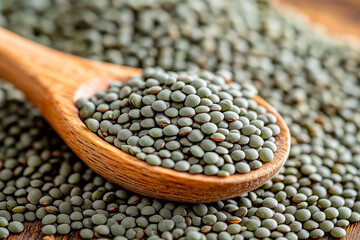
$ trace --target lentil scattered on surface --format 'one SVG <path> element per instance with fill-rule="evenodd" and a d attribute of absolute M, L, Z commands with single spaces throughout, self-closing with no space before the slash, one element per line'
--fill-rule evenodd
<path fill-rule="evenodd" d="M 57 233 L 64 233 L 79 225 L 79 221 L 72 221 L 69 214 L 81 211 L 84 237 L 92 235 L 100 239 L 103 228 L 96 232 L 90 218 L 96 214 L 103 214 L 111 233 L 117 239 L 125 239 L 130 236 L 145 236 L 154 239 L 171 235 L 175 238 L 187 238 L 227 239 L 229 234 L 235 239 L 248 239 L 267 235 L 267 221 L 273 219 L 278 225 L 275 230 L 270 230 L 270 239 L 302 239 L 320 237 L 324 234 L 340 237 L 346 234 L 345 230 L 338 226 L 359 221 L 360 203 L 358 194 L 360 158 L 359 130 L 360 126 L 359 97 L 359 51 L 314 33 L 295 19 L 280 15 L 269 7 L 266 1 L 141 1 L 50 1 L 0 0 L 0 24 L 31 39 L 66 52 L 94 59 L 143 68 L 159 66 L 168 71 L 178 71 L 203 68 L 239 83 L 250 82 L 258 88 L 259 94 L 280 112 L 290 128 L 292 136 L 292 148 L 288 160 L 278 174 L 258 189 L 238 197 L 204 205 L 208 210 L 204 217 L 194 212 L 193 206 L 159 201 L 134 194 L 113 185 L 94 173 L 79 161 L 20 93 L 7 83 L 0 82 L 0 215 L 10 223 L 24 215 L 24 221 L 40 220 L 49 214 L 57 215 Z M 197 112 L 193 106 L 199 104 L 197 99 L 185 99 L 186 104 L 195 110 L 184 114 L 208 113 L 211 117 L 210 122 L 229 129 L 236 129 L 247 125 L 260 126 L 255 119 L 257 112 L 247 112 L 245 116 L 228 123 L 223 114 L 211 114 L 214 112 L 233 110 L 242 112 L 247 106 L 243 100 L 235 101 L 239 109 L 226 100 L 227 94 L 218 94 L 199 101 L 210 109 L 210 113 L 204 108 Z M 80 114 L 82 118 L 92 117 L 98 121 L 119 118 L 122 113 L 113 109 L 128 103 L 113 98 L 126 98 L 131 92 L 126 87 L 120 95 L 97 93 L 105 101 L 97 110 L 93 104 L 88 104 Z M 273 210 L 272 218 L 262 220 L 258 232 L 245 229 L 249 221 L 258 220 L 257 211 L 261 206 Z M 276 151 L 271 134 L 279 132 L 275 124 L 254 133 L 265 139 L 263 146 Z M 131 206 L 141 209 L 154 204 L 156 212 L 151 219 L 125 211 Z M 223 131 L 201 145 L 214 152 L 218 141 L 233 141 L 233 137 L 226 138 Z M 152 105 L 157 99 L 134 95 L 129 99 L 138 108 L 143 104 Z M 120 123 L 109 125 L 106 121 L 97 129 L 112 134 L 121 131 Z M 170 115 L 165 110 L 162 118 L 156 120 L 164 126 L 171 124 L 168 118 L 185 117 L 173 110 Z M 175 225 L 173 230 L 160 233 L 157 226 L 165 219 L 170 219 Z M 311 219 L 301 222 L 294 217 L 295 212 L 303 209 L 310 211 Z M 155 121 L 134 122 L 130 129 L 157 126 Z M 137 111 L 122 115 L 120 122 L 137 118 L 142 113 Z M 247 145 L 251 139 L 245 135 L 253 132 L 252 126 L 237 140 Z M 308 230 L 303 227 L 310 220 L 319 223 L 318 229 Z M 170 101 L 171 93 L 159 90 L 159 100 Z M 78 195 L 84 200 L 79 206 L 72 204 L 70 198 Z M 327 219 L 331 215 L 324 210 L 331 207 L 338 211 L 338 217 Z M 278 204 L 274 209 L 264 199 L 271 197 L 277 200 Z M 0 237 L 7 237 L 9 233 L 5 226 L 0 228 Z M 196 173 L 203 171 L 202 166 L 194 164 L 191 169 Z M 189 95 L 197 93 L 188 86 L 182 93 Z M 148 86 L 154 94 L 158 90 L 151 80 Z M 232 216 L 242 218 L 240 223 L 234 224 Z M 195 90 L 204 86 L 199 80 L 194 86 Z M 25 205 L 25 212 L 12 213 L 12 209 L 19 211 Z M 82 108 L 87 103 L 79 101 L 77 107 Z M 114 82 L 109 89 L 117 90 L 118 86 Z M 97 200 L 105 201 L 102 205 L 92 204 Z M 275 121 L 270 115 L 262 120 Z M 169 78 L 168 83 L 173 84 L 177 79 Z M 209 99 L 219 103 L 209 106 Z M 206 96 L 208 90 L 201 90 L 201 95 Z M 49 206 L 57 208 L 60 213 L 48 212 L 55 210 Z M 245 150 L 234 144 L 234 150 Z M 179 90 L 184 86 L 176 85 L 174 91 Z M 266 162 L 266 154 L 258 156 Z M 193 125 L 184 121 L 184 127 Z M 239 154 L 240 162 L 246 157 Z M 211 174 L 220 170 L 213 168 Z M 140 140 L 132 138 L 131 143 Z M 180 108 L 175 103 L 173 109 Z M 45 196 L 50 199 L 41 200 Z"/>

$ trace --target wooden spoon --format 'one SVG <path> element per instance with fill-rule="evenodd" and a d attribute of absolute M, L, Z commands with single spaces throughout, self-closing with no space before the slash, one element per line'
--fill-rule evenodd
<path fill-rule="evenodd" d="M 45 118 L 73 151 L 91 168 L 106 179 L 134 192 L 147 196 L 173 201 L 188 202 L 208 202 L 231 198 L 250 191 L 260 186 L 276 174 L 287 158 L 290 146 L 290 136 L 288 127 L 282 118 L 271 106 L 258 96 L 253 99 L 276 116 L 282 132 L 276 138 L 277 149 L 274 160 L 258 169 L 245 174 L 237 174 L 224 178 L 215 176 L 193 175 L 157 166 L 153 166 L 126 153 L 107 143 L 90 131 L 80 119 L 74 103 L 79 98 L 93 96 L 96 91 L 107 88 L 109 82 L 116 80 L 125 82 L 132 76 L 142 74 L 140 69 L 114 65 L 92 61 L 65 54 L 39 45 L 0 28 L 0 76 L 11 82 L 25 93 L 26 97 L 39 109 Z"/>

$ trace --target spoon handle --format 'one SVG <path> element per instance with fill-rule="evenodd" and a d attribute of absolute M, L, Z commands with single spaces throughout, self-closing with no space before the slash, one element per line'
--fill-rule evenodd
<path fill-rule="evenodd" d="M 79 98 L 75 95 L 80 86 L 97 78 L 99 82 L 103 78 L 110 78 L 124 80 L 135 74 L 139 74 L 141 70 L 133 68 L 113 65 L 89 60 L 63 53 L 38 44 L 17 35 L 0 27 L 0 77 L 12 83 L 18 88 L 23 91 L 28 99 L 46 116 L 46 110 L 49 106 L 49 100 L 54 98 L 61 99 L 65 101 L 58 104 L 73 104 L 75 98 Z M 89 86 L 84 90 L 89 90 L 89 94 L 94 94 L 94 86 Z"/>
<path fill-rule="evenodd" d="M 44 93 L 48 92 L 51 89 L 58 89 L 58 87 L 64 85 L 63 77 L 68 76 L 68 68 L 72 67 L 76 69 L 73 60 L 66 55 L 50 49 L 25 39 L 7 30 L 0 28 L 0 76 L 11 82 L 25 93 L 30 100 L 34 103 L 40 102 L 44 97 Z"/>

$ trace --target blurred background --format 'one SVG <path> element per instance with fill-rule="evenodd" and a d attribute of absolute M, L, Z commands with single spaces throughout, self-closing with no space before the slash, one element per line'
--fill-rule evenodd
<path fill-rule="evenodd" d="M 302 0 L 298 1 L 288 0 L 275 0 L 274 2 L 277 7 L 290 7 L 309 17 L 312 22 L 325 26 L 331 33 L 345 35 L 354 36 L 360 39 L 360 1 L 356 0 L 315 0 L 317 1 L 309 0 Z"/>

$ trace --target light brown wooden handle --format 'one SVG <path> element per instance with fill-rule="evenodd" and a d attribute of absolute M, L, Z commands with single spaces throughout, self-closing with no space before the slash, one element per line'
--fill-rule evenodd
<path fill-rule="evenodd" d="M 59 78 L 52 78 L 51 76 L 57 73 L 62 75 L 67 73 L 64 71 L 59 71 L 59 69 L 64 69 L 69 64 L 73 64 L 72 60 L 63 54 L 25 39 L 7 30 L 0 28 L 0 77 L 6 78 L 8 81 L 12 82 L 19 88 L 25 92 L 29 91 L 29 88 L 35 88 L 39 85 L 41 85 L 47 89 L 56 87 L 56 85 L 63 85 Z"/>
<path fill-rule="evenodd" d="M 70 106 L 74 101 L 78 88 L 86 83 L 92 84 L 79 94 L 79 97 L 90 96 L 97 88 L 92 82 L 95 78 L 99 81 L 103 78 L 112 78 L 124 81 L 131 76 L 142 72 L 138 69 L 113 65 L 89 60 L 66 54 L 40 45 L 17 35 L 0 27 L 0 76 L 8 81 L 13 83 L 16 87 L 23 91 L 29 100 L 38 107 L 45 117 L 49 106 L 49 101 L 55 98 L 62 99 L 62 102 L 57 101 L 54 103 Z"/>
<path fill-rule="evenodd" d="M 70 94 L 69 97 L 73 95 L 80 83 L 80 78 L 71 78 L 75 72 L 81 70 L 78 63 L 73 60 L 72 57 L 40 45 L 25 39 L 7 30 L 0 28 L 0 77 L 12 83 L 18 88 L 24 92 L 28 99 L 38 107 L 45 116 L 45 112 L 49 107 L 49 101 L 54 95 L 63 93 L 65 87 Z M 73 81 L 71 85 L 67 84 L 68 77 Z"/>

